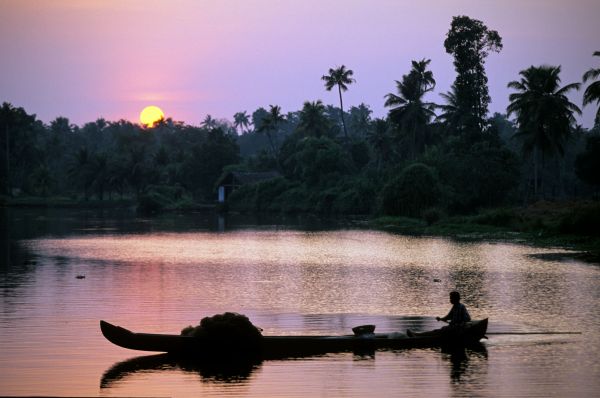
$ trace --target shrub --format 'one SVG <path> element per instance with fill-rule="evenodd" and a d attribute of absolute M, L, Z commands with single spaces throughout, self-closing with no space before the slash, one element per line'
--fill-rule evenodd
<path fill-rule="evenodd" d="M 138 199 L 138 210 L 144 213 L 155 213 L 167 209 L 173 209 L 181 207 L 185 207 L 191 205 L 192 201 L 183 188 L 179 186 L 155 185 L 150 185 Z"/>
<path fill-rule="evenodd" d="M 383 188 L 382 197 L 382 209 L 385 214 L 392 215 L 399 215 L 413 217 L 420 217 L 425 209 L 437 204 L 439 197 L 439 191 L 438 180 L 435 171 L 430 167 L 420 163 L 415 163 L 406 167 L 401 171 L 400 175 L 394 178 Z"/>
<path fill-rule="evenodd" d="M 566 234 L 582 235 L 587 236 L 600 236 L 600 203 L 594 203 L 594 204 L 577 208 L 572 210 L 561 218 L 558 224 L 558 232 Z"/>
<path fill-rule="evenodd" d="M 484 225 L 488 225 L 500 227 L 512 227 L 521 221 L 519 216 L 514 210 L 506 208 L 500 208 L 481 213 L 473 218 L 473 221 L 478 224 Z"/>
<path fill-rule="evenodd" d="M 426 222 L 428 226 L 430 226 L 438 222 L 442 217 L 442 210 L 436 207 L 432 207 L 424 211 L 422 215 L 423 220 Z"/>

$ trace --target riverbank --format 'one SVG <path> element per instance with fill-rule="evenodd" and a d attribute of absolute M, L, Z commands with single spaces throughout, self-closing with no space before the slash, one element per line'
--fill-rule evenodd
<path fill-rule="evenodd" d="M 424 220 L 400 217 L 380 217 L 369 221 L 369 226 L 388 231 L 413 235 L 442 236 L 465 240 L 492 240 L 524 243 L 541 247 L 567 248 L 578 252 L 572 254 L 556 253 L 556 258 L 575 258 L 600 264 L 600 203 L 596 201 L 581 201 L 577 202 L 541 202 L 525 207 L 487 210 L 475 215 L 446 217 L 430 222 Z"/>
<path fill-rule="evenodd" d="M 142 204 L 134 198 L 127 197 L 122 199 L 112 199 L 102 200 L 94 199 L 86 200 L 67 197 L 56 196 L 52 197 L 14 197 L 0 196 L 0 207 L 29 208 L 54 208 L 77 209 L 138 209 L 141 204 L 147 207 L 147 212 L 150 213 L 161 211 L 199 211 L 214 210 L 217 205 L 209 203 L 195 203 L 191 201 L 174 201 L 164 204 L 156 205 L 157 200 L 151 200 L 145 199 Z"/>
<path fill-rule="evenodd" d="M 574 258 L 600 264 L 600 201 L 579 201 L 575 202 L 539 202 L 526 207 L 489 209 L 470 216 L 445 216 L 437 213 L 435 217 L 425 215 L 424 219 L 386 216 L 360 216 L 360 221 L 353 220 L 350 224 L 402 234 L 411 235 L 441 236 L 461 240 L 485 240 L 521 243 L 542 247 L 554 247 L 575 250 L 573 254 L 555 253 L 556 258 Z M 140 203 L 132 198 L 105 200 L 84 200 L 65 197 L 20 197 L 16 198 L 0 197 L 0 206 L 20 208 L 110 209 L 123 209 L 140 210 Z M 190 200 L 171 202 L 161 206 L 159 212 L 176 212 L 181 213 L 201 211 L 219 211 L 218 205 L 207 203 L 195 203 Z M 146 205 L 149 214 L 153 207 Z M 320 219 L 324 216 L 313 215 Z"/>

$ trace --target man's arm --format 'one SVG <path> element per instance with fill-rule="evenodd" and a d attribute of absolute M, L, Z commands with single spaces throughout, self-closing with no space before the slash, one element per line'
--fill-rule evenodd
<path fill-rule="evenodd" d="M 451 319 L 453 310 L 454 310 L 454 307 L 452 307 L 448 314 L 446 316 L 442 317 L 436 317 L 436 320 L 439 321 L 444 321 L 444 322 L 448 320 L 449 319 Z"/>

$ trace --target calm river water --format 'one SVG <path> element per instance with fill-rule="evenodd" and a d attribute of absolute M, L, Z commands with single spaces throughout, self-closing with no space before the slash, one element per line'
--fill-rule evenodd
<path fill-rule="evenodd" d="M 131 213 L 0 209 L 0 395 L 304 397 L 308 396 L 513 397 L 591 397 L 600 395 L 600 266 L 564 259 L 565 250 L 498 242 L 466 242 L 430 237 L 409 237 L 344 225 L 323 225 L 316 220 L 290 223 L 222 219 L 200 214 L 140 218 Z M 198 323 L 202 317 L 229 311 L 244 313 L 267 334 L 348 334 L 353 326 L 373 322 L 379 332 L 428 329 L 439 326 L 433 317 L 445 315 L 449 308 L 447 294 L 458 288 L 473 318 L 490 318 L 489 338 L 481 349 L 449 354 L 438 349 L 390 350 L 367 354 L 344 353 L 226 367 L 172 362 L 161 356 L 149 356 L 112 345 L 99 333 L 100 318 L 138 332 L 177 333 L 185 326 Z M 492 334 L 503 332 L 545 332 L 576 331 L 575 335 L 543 334 L 536 335 Z"/>

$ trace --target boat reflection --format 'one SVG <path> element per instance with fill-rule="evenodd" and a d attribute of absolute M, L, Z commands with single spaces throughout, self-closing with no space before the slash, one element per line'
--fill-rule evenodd
<path fill-rule="evenodd" d="M 471 365 L 476 365 L 478 373 L 481 373 L 481 366 L 486 366 L 488 365 L 481 362 L 487 362 L 488 356 L 488 352 L 486 347 L 483 343 L 479 343 L 465 347 L 460 347 L 442 348 L 441 352 L 444 359 L 450 362 L 450 378 L 453 383 L 460 384 L 467 375 L 473 370 Z"/>
<path fill-rule="evenodd" d="M 243 359 L 232 361 L 200 361 L 187 358 L 178 357 L 167 354 L 152 355 L 142 356 L 132 358 L 116 363 L 103 374 L 100 383 L 100 388 L 109 388 L 115 383 L 125 378 L 130 375 L 140 372 L 152 372 L 159 371 L 180 370 L 187 373 L 194 373 L 199 375 L 202 382 L 236 382 L 248 379 L 254 370 L 258 369 L 261 365 L 262 361 L 257 359 Z"/>
<path fill-rule="evenodd" d="M 281 356 L 265 358 L 237 358 L 233 360 L 226 358 L 222 360 L 201 361 L 194 359 L 166 354 L 157 354 L 135 357 L 116 363 L 103 374 L 100 383 L 100 388 L 110 388 L 116 383 L 136 373 L 145 373 L 177 370 L 192 374 L 197 374 L 202 382 L 209 383 L 235 383 L 249 379 L 253 372 L 261 368 L 264 360 L 291 360 L 320 355 L 303 355 Z M 439 349 L 443 359 L 449 361 L 451 382 L 460 384 L 464 376 L 472 371 L 480 373 L 479 365 L 487 365 L 480 362 L 487 362 L 488 353 L 484 344 L 478 344 L 465 347 L 449 349 L 445 348 Z M 355 360 L 376 361 L 376 350 L 361 350 L 351 352 Z M 405 352 L 409 349 L 385 349 L 377 351 L 385 351 L 399 353 Z"/>

